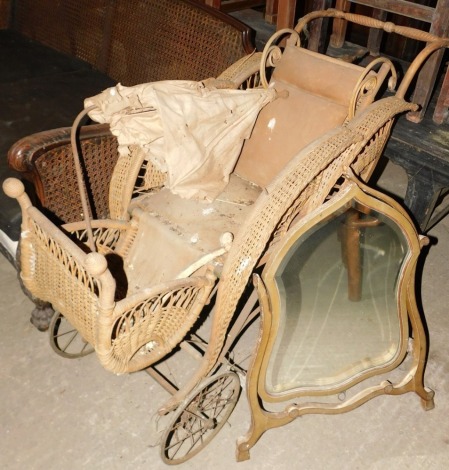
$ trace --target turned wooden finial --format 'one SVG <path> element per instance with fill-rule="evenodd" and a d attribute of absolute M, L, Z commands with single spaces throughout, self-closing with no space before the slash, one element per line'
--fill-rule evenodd
<path fill-rule="evenodd" d="M 4 181 L 2 186 L 3 190 L 8 197 L 15 198 L 17 199 L 25 193 L 25 189 L 24 185 L 19 179 L 10 177 L 5 180 Z"/>
<path fill-rule="evenodd" d="M 86 258 L 86 270 L 93 276 L 99 276 L 105 272 L 107 268 L 107 262 L 105 257 L 99 253 L 93 252 L 95 253 L 89 253 Z"/>

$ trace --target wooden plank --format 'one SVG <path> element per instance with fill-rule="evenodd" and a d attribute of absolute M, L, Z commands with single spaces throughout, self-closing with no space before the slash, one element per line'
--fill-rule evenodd
<path fill-rule="evenodd" d="M 226 1 L 222 0 L 218 3 L 221 3 L 220 10 L 224 12 L 229 12 L 251 8 L 263 6 L 265 3 L 265 1 L 257 0 L 232 0 Z"/>
<path fill-rule="evenodd" d="M 374 28 L 371 28 L 369 32 L 367 47 L 371 54 L 376 56 L 380 54 L 380 49 L 383 36 L 383 30 Z M 386 21 L 387 17 L 387 12 L 383 10 L 379 10 L 375 9 L 373 13 L 373 18 L 378 19 L 376 20 Z"/>
<path fill-rule="evenodd" d="M 266 1 L 265 14 L 265 21 L 266 21 L 271 24 L 275 24 L 277 20 L 278 10 L 278 0 L 268 0 Z"/>
<path fill-rule="evenodd" d="M 278 6 L 277 27 L 276 29 L 279 30 L 285 28 L 293 28 L 294 24 L 295 13 L 296 5 L 296 0 L 279 0 Z"/>
<path fill-rule="evenodd" d="M 449 110 L 448 111 L 449 105 L 449 66 L 448 66 L 442 86 L 439 95 L 437 103 L 435 109 L 433 117 L 433 121 L 437 124 L 442 124 L 448 116 Z"/>

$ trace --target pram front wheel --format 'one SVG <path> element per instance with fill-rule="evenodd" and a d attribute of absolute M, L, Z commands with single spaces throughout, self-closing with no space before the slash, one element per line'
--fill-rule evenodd
<path fill-rule="evenodd" d="M 60 356 L 71 359 L 83 357 L 94 352 L 94 348 L 82 338 L 78 331 L 70 324 L 62 314 L 57 311 L 56 310 L 50 322 L 49 331 L 49 338 L 52 349 Z"/>
<path fill-rule="evenodd" d="M 237 374 L 233 372 L 228 372 L 210 378 L 197 389 L 193 391 L 179 407 L 163 436 L 161 444 L 161 457 L 164 462 L 171 465 L 183 463 L 201 451 L 213 438 L 220 430 L 227 421 L 233 410 L 238 400 L 240 392 L 240 380 Z"/>

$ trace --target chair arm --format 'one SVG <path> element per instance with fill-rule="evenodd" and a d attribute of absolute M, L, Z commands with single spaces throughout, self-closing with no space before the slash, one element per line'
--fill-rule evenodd
<path fill-rule="evenodd" d="M 22 173 L 23 177 L 32 182 L 41 206 L 54 216 L 64 222 L 70 222 L 82 219 L 81 199 L 79 195 L 70 141 L 70 128 L 60 128 L 31 135 L 24 138 L 15 143 L 8 152 L 8 162 L 11 168 Z M 93 125 L 80 128 L 80 147 L 87 176 L 90 201 L 95 218 L 108 217 L 108 194 L 110 177 L 118 155 L 116 138 L 111 134 L 107 125 Z"/>
<path fill-rule="evenodd" d="M 105 219 L 93 220 L 90 223 L 93 233 L 94 241 L 97 251 L 104 255 L 114 252 L 121 257 L 125 257 L 134 239 L 137 232 L 137 224 L 132 221 L 127 221 Z M 72 239 L 75 238 L 80 242 L 87 245 L 88 241 L 88 235 L 85 221 L 80 221 L 63 225 L 62 229 L 70 234 Z"/>
<path fill-rule="evenodd" d="M 262 53 L 258 52 L 254 52 L 254 53 L 244 56 L 229 67 L 218 76 L 216 80 L 220 82 L 228 83 L 230 88 L 253 88 L 259 85 L 259 75 Z"/>

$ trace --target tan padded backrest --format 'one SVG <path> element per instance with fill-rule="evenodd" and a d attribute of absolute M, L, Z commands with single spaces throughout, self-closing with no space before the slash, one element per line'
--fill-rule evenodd
<path fill-rule="evenodd" d="M 299 47 L 287 46 L 281 59 L 273 74 L 270 84 L 279 91 L 288 90 L 288 98 L 279 98 L 268 104 L 259 115 L 250 139 L 246 141 L 235 169 L 237 175 L 262 187 L 266 186 L 291 158 L 307 145 L 330 130 L 342 124 L 348 115 L 349 104 L 355 87 L 364 70 L 362 67 L 325 56 Z"/>

